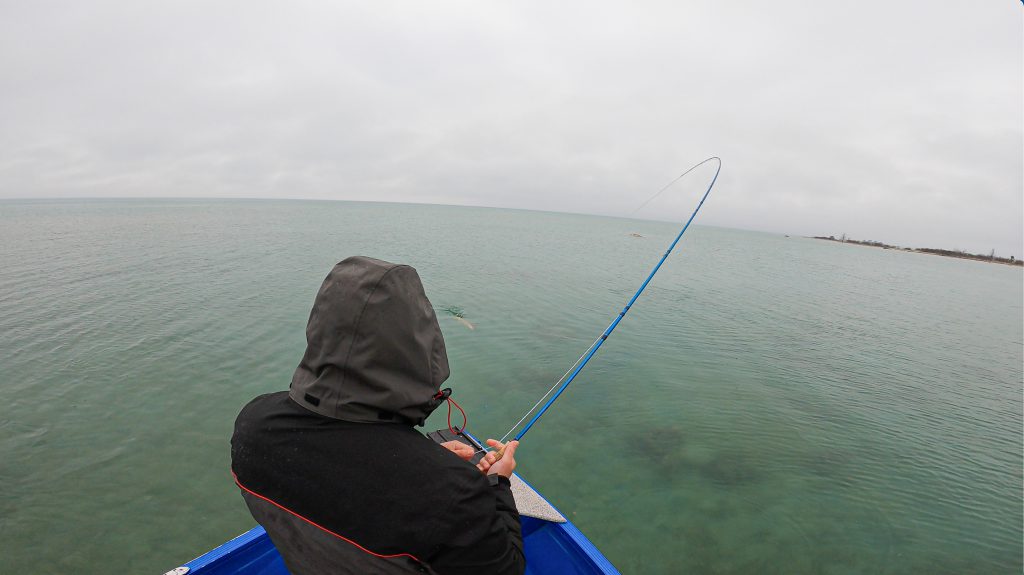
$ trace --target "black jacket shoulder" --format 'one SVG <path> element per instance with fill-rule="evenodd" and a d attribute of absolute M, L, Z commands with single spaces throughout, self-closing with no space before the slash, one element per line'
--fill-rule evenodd
<path fill-rule="evenodd" d="M 353 541 L 376 554 L 387 555 L 408 553 L 431 565 L 439 573 L 521 573 L 525 567 L 517 512 L 507 485 L 492 486 L 478 470 L 404 423 L 355 423 L 324 417 L 308 410 L 289 399 L 287 391 L 257 397 L 243 408 L 237 419 L 232 440 L 232 470 L 240 485 L 316 524 Z M 278 547 L 287 560 L 289 550 Z"/>

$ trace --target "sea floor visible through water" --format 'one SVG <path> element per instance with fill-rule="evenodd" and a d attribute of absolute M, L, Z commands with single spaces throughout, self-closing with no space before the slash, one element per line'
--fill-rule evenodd
<path fill-rule="evenodd" d="M 304 325 L 319 284 L 335 262 L 358 253 L 416 266 L 446 335 L 455 392 L 476 435 L 501 437 L 612 320 L 678 231 L 679 224 L 513 210 L 341 202 L 152 200 L 0 201 L 0 405 L 0 571 L 12 573 L 163 573 L 253 526 L 229 473 L 228 441 L 236 412 L 256 394 L 285 389 L 304 348 Z M 623 573 L 1020 573 L 1022 569 L 1022 308 L 1024 276 L 1019 268 L 752 232 L 695 226 L 588 368 L 525 439 L 517 456 L 520 473 L 574 522 Z M 445 426 L 444 412 L 427 421 L 431 430 Z"/>

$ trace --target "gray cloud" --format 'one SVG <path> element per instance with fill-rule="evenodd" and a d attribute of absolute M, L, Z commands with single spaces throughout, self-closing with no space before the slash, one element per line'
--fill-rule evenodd
<path fill-rule="evenodd" d="M 922 1 L 741 2 L 702 0 L 693 2 L 588 3 L 496 2 L 4 2 L 0 12 L 0 197 L 173 196 L 327 198 L 465 204 L 624 215 L 683 169 L 710 155 L 722 155 L 726 167 L 702 223 L 801 234 L 839 234 L 915 246 L 931 246 L 1022 255 L 1024 156 L 1021 6 L 1014 2 Z"/>

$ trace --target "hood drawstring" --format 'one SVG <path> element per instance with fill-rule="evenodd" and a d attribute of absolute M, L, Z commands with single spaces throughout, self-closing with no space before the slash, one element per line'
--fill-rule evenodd
<path fill-rule="evenodd" d="M 445 401 L 448 403 L 448 407 L 447 422 L 449 430 L 452 434 L 459 435 L 466 429 L 468 422 L 468 418 L 464 410 L 455 401 L 451 399 L 452 392 L 451 388 L 446 388 L 437 392 L 433 399 L 438 402 Z M 453 405 L 463 415 L 463 425 L 459 428 L 453 428 L 451 420 Z"/>

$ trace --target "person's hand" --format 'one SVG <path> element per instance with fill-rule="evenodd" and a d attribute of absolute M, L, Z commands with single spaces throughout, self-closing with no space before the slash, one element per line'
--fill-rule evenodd
<path fill-rule="evenodd" d="M 475 455 L 476 451 L 473 447 L 459 441 L 448 441 L 440 444 L 443 447 L 449 450 L 462 459 L 468 461 Z"/>
<path fill-rule="evenodd" d="M 489 452 L 481 462 L 491 457 L 491 462 L 485 473 L 489 475 L 492 474 L 498 474 L 510 479 L 516 466 L 514 455 L 519 443 L 520 442 L 514 440 L 504 445 L 498 441 L 493 439 L 488 439 L 486 443 L 497 451 L 500 451 L 504 447 L 504 452 L 502 458 L 496 462 L 492 460 L 497 456 L 496 452 Z"/>
<path fill-rule="evenodd" d="M 497 459 L 497 455 L 496 451 L 485 451 L 483 457 L 477 462 L 476 466 L 483 474 L 487 475 L 490 467 Z"/>

